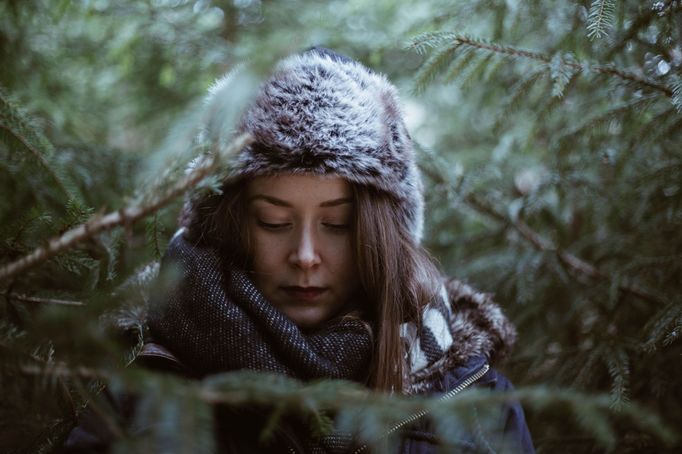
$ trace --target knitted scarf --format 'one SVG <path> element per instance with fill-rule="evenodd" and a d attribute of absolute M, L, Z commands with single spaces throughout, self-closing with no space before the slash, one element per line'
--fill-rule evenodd
<path fill-rule="evenodd" d="M 216 253 L 211 249 L 195 247 L 187 242 L 180 231 L 171 240 L 162 264 L 163 269 L 176 271 L 172 286 L 152 295 L 147 322 L 153 337 L 174 353 L 183 365 L 200 375 L 247 368 L 280 373 L 303 380 L 322 378 L 339 378 L 360 381 L 366 380 L 371 352 L 371 333 L 362 321 L 355 319 L 332 320 L 313 333 L 304 333 L 286 316 L 270 304 L 256 288 L 245 273 L 237 270 L 225 272 Z M 482 293 L 457 280 L 452 279 L 444 283 L 440 296 L 423 308 L 420 323 L 408 322 L 401 325 L 400 335 L 404 345 L 407 368 L 404 381 L 406 393 L 428 392 L 430 379 L 450 368 L 461 366 L 474 356 L 485 356 L 493 363 L 508 354 L 516 338 L 516 331 L 489 294 Z"/>
<path fill-rule="evenodd" d="M 162 282 L 169 273 L 173 284 L 152 296 L 147 322 L 153 338 L 171 350 L 185 366 L 200 375 L 244 369 L 281 373 L 302 380 L 329 378 L 364 381 L 367 376 L 371 354 L 371 334 L 363 321 L 347 318 L 330 321 L 313 333 L 304 333 L 286 316 L 268 302 L 256 288 L 245 273 L 237 270 L 225 271 L 216 252 L 208 248 L 198 248 L 188 243 L 180 232 L 173 237 L 162 262 Z"/>

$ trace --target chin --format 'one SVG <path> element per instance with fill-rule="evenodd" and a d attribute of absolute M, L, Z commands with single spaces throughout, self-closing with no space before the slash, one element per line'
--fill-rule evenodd
<path fill-rule="evenodd" d="M 311 329 L 316 327 L 323 323 L 330 318 L 327 314 L 317 313 L 301 313 L 297 311 L 293 313 L 285 313 L 299 328 L 306 329 Z"/>
<path fill-rule="evenodd" d="M 306 318 L 302 319 L 292 319 L 297 326 L 302 329 L 313 329 L 317 327 L 322 324 L 325 320 L 326 319 L 313 319 Z"/>

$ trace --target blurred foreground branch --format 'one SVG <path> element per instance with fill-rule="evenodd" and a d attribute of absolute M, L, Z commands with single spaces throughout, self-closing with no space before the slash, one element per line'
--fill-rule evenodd
<path fill-rule="evenodd" d="M 279 410 L 319 415 L 331 411 L 336 414 L 341 432 L 361 433 L 366 442 L 372 443 L 388 434 L 385 429 L 428 413 L 445 421 L 462 422 L 457 418 L 470 411 L 471 406 L 498 405 L 518 399 L 539 412 L 553 406 L 565 407 L 576 420 L 589 420 L 595 425 L 589 430 L 608 447 L 615 443 L 613 411 L 609 395 L 590 395 L 577 391 L 547 387 L 527 387 L 508 392 L 492 392 L 480 389 L 469 389 L 452 399 L 397 395 L 369 391 L 365 388 L 354 383 L 336 380 L 328 380 L 306 383 L 279 375 L 243 370 L 209 376 L 201 381 L 175 382 L 180 388 L 178 393 L 209 405 L 272 405 L 276 402 Z M 669 444 L 678 438 L 670 427 L 655 414 L 631 401 L 619 408 L 618 417 L 632 420 L 641 428 Z M 70 369 L 64 365 L 56 367 L 30 367 L 23 370 L 24 374 L 103 379 L 110 373 L 81 368 Z M 145 389 L 158 388 L 161 382 L 175 380 L 162 374 L 143 382 L 138 381 L 130 382 L 132 389 L 145 394 Z M 436 428 L 445 438 L 449 423 Z M 366 432 L 368 420 L 377 425 L 371 432 Z"/>
<path fill-rule="evenodd" d="M 73 306 L 83 306 L 84 302 L 49 298 L 45 298 L 37 297 L 14 293 L 11 293 L 7 295 L 8 298 L 16 301 L 29 303 L 48 304 L 60 305 Z"/>

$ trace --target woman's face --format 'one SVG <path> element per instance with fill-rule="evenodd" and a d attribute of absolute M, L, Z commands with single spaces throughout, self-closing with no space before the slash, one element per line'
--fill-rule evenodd
<path fill-rule="evenodd" d="M 302 328 L 314 327 L 338 314 L 358 293 L 359 281 L 351 240 L 352 236 L 354 209 L 351 185 L 343 178 L 302 175 L 253 178 L 249 183 L 247 191 L 248 205 L 248 218 L 247 225 L 250 241 L 250 248 L 255 284 L 269 301 Z"/>

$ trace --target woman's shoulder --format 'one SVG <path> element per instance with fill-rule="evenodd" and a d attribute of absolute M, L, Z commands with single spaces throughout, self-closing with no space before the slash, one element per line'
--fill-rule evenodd
<path fill-rule="evenodd" d="M 498 364 L 508 356 L 516 339 L 516 330 L 491 295 L 476 290 L 472 287 L 456 279 L 444 279 L 441 289 L 441 296 L 424 308 L 420 323 L 406 323 L 401 329 L 401 335 L 407 348 L 407 356 L 410 362 L 410 381 L 409 393 L 420 393 L 431 388 L 438 377 L 450 376 L 458 384 L 459 379 L 466 379 L 472 374 L 484 374 L 491 365 Z"/>
<path fill-rule="evenodd" d="M 459 329 L 467 336 L 459 336 L 460 341 L 465 338 L 472 338 L 472 344 L 479 344 L 478 348 L 474 345 L 470 345 L 471 349 L 478 350 L 475 355 L 486 355 L 494 362 L 501 360 L 508 356 L 517 338 L 517 332 L 512 322 L 507 318 L 499 304 L 494 299 L 492 294 L 480 291 L 458 279 L 452 278 L 445 278 L 444 283 L 445 297 L 451 310 L 451 324 L 455 330 Z"/>
<path fill-rule="evenodd" d="M 449 352 L 449 358 L 441 364 L 442 368 L 440 372 L 442 379 L 439 389 L 445 397 L 451 397 L 469 388 L 489 389 L 494 392 L 511 392 L 514 388 L 510 380 L 495 367 L 508 357 L 517 338 L 516 329 L 491 294 L 481 292 L 459 280 L 453 278 L 449 278 L 444 281 L 445 298 L 451 311 L 450 318 L 450 326 L 454 343 Z M 491 409 L 495 416 L 491 419 L 499 423 L 498 427 L 481 431 L 490 435 L 490 440 L 496 439 L 495 445 L 504 446 L 505 452 L 515 452 L 532 453 L 534 449 L 522 406 L 518 400 L 511 399 L 500 405 L 495 405 Z M 485 409 L 478 409 L 477 421 L 484 426 L 491 421 L 483 421 Z"/>

